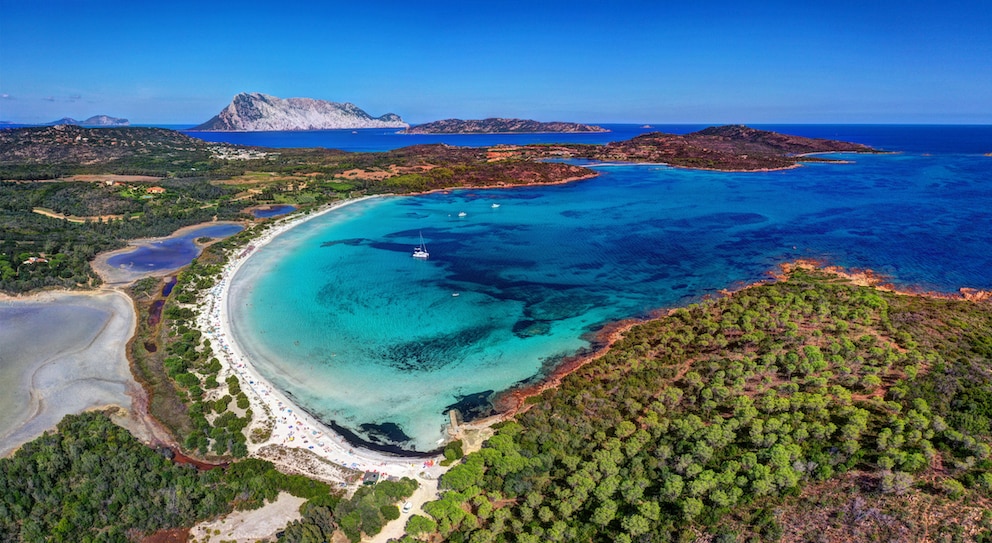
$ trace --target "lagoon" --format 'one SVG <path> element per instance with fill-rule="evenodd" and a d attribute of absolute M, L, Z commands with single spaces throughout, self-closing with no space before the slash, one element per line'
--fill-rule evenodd
<path fill-rule="evenodd" d="M 696 300 L 730 286 L 763 279 L 782 262 L 807 257 L 843 266 L 875 269 L 901 284 L 943 291 L 992 286 L 992 159 L 976 154 L 906 155 L 838 155 L 852 164 L 812 164 L 796 170 L 761 173 L 699 172 L 656 166 L 598 166 L 600 178 L 561 186 L 459 191 L 365 201 L 303 223 L 257 251 L 234 279 L 229 305 L 235 340 L 248 352 L 259 371 L 317 417 L 345 428 L 374 446 L 393 445 L 410 450 L 432 450 L 443 437 L 449 407 L 463 407 L 539 375 L 558 360 L 588 346 L 590 334 L 607 323 Z M 425 262 L 410 257 L 422 234 L 432 257 Z"/>
<path fill-rule="evenodd" d="M 134 333 L 135 318 L 130 299 L 120 292 L 98 291 L 88 293 L 46 292 L 29 297 L 0 299 L 0 384 L 5 393 L 0 396 L 0 457 L 4 457 L 20 446 L 54 427 L 65 415 L 113 405 L 123 407 L 133 413 L 132 397 L 143 397 L 143 393 L 131 374 L 129 362 L 122 347 Z M 127 426 L 138 432 L 137 416 L 130 416 Z"/>
<path fill-rule="evenodd" d="M 251 214 L 256 218 L 272 218 L 287 214 L 294 211 L 298 208 L 294 205 L 280 204 L 272 205 L 251 209 Z"/>
<path fill-rule="evenodd" d="M 195 241 L 201 238 L 226 238 L 243 230 L 244 226 L 237 223 L 208 223 L 184 228 L 167 237 L 131 241 L 131 247 L 98 255 L 92 264 L 106 283 L 125 283 L 149 276 L 161 276 L 177 270 L 187 265 L 201 253 L 203 246 Z"/>

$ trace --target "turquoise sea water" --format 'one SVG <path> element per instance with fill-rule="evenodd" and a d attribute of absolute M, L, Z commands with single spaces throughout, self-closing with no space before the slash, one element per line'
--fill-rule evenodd
<path fill-rule="evenodd" d="M 447 408 L 456 404 L 471 414 L 470 404 L 540 374 L 543 366 L 588 346 L 588 336 L 606 323 L 693 301 L 727 287 L 762 279 L 782 262 L 804 257 L 850 267 L 870 267 L 903 284 L 952 292 L 961 287 L 992 288 L 992 159 L 977 154 L 835 155 L 853 164 L 815 164 L 788 171 L 764 173 L 699 172 L 655 166 L 599 166 L 600 178 L 559 186 L 477 191 L 465 190 L 410 197 L 389 197 L 355 204 L 313 220 L 277 238 L 251 258 L 234 282 L 231 311 L 237 341 L 252 354 L 261 372 L 319 418 L 333 422 L 374 445 L 424 451 L 434 449 L 443 435 Z M 422 234 L 431 256 L 425 262 L 410 257 Z"/>

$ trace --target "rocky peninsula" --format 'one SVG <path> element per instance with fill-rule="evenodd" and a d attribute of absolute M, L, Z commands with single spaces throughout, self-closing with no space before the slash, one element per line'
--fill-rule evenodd
<path fill-rule="evenodd" d="M 542 122 L 526 119 L 489 118 L 480 120 L 445 119 L 412 127 L 400 132 L 406 134 L 493 134 L 516 133 L 572 133 L 605 132 L 610 131 L 599 126 L 567 122 Z"/>

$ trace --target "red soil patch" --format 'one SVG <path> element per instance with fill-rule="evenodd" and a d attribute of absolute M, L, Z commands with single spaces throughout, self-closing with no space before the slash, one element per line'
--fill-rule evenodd
<path fill-rule="evenodd" d="M 152 534 L 145 536 L 140 539 L 140 543 L 184 543 L 188 542 L 190 529 L 188 528 L 178 528 L 174 529 L 161 530 Z"/>

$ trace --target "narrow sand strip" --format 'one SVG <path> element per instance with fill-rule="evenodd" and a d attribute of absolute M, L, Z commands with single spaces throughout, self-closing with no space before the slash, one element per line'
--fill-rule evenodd
<path fill-rule="evenodd" d="M 254 420 L 248 431 L 249 436 L 254 428 L 272 428 L 271 437 L 263 443 L 248 443 L 249 453 L 255 455 L 262 448 L 270 445 L 293 448 L 305 448 L 318 455 L 339 465 L 358 470 L 372 470 L 398 477 L 407 476 L 416 478 L 424 472 L 428 479 L 435 479 L 447 469 L 438 465 L 439 458 L 431 459 L 398 456 L 353 446 L 331 429 L 311 417 L 259 374 L 247 356 L 232 338 L 228 301 L 232 280 L 251 255 L 279 235 L 304 222 L 348 205 L 379 196 L 371 196 L 337 203 L 316 213 L 286 219 L 269 228 L 263 235 L 252 242 L 253 250 L 242 250 L 238 257 L 229 260 L 218 283 L 205 295 L 197 325 L 205 337 L 209 339 L 223 367 L 219 380 L 232 373 L 238 376 L 242 389 L 249 398 Z"/>

